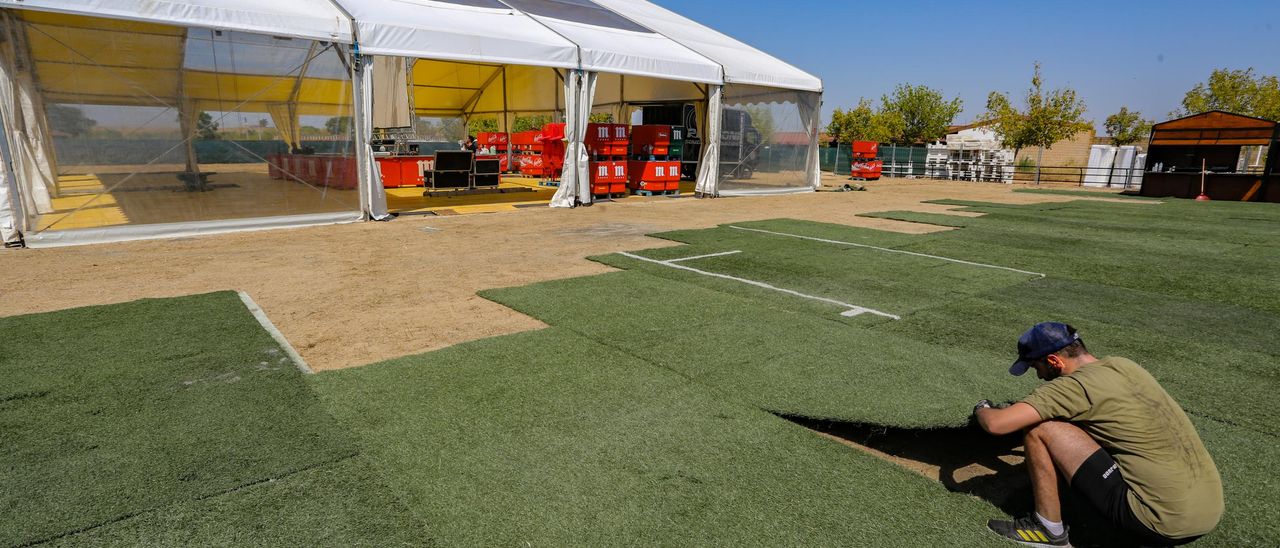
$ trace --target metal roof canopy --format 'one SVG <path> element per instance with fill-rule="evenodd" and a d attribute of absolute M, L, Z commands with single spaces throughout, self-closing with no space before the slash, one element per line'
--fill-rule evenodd
<path fill-rule="evenodd" d="M 1153 125 L 1150 146 L 1265 146 L 1272 143 L 1278 122 L 1215 110 L 1164 122 Z"/>

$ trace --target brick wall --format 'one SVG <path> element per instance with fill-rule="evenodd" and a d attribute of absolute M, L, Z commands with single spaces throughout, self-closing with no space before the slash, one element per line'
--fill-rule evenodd
<path fill-rule="evenodd" d="M 1091 129 L 1078 133 L 1070 139 L 1060 141 L 1051 147 L 1044 150 L 1042 162 L 1042 166 L 1064 166 L 1087 167 L 1090 149 L 1095 142 L 1095 130 Z M 1032 162 L 1036 161 L 1039 150 L 1038 146 L 1020 150 L 1016 160 L 1020 161 L 1028 157 Z"/>

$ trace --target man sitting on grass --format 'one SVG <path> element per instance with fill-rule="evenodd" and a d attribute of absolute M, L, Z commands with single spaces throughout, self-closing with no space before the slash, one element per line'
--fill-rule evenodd
<path fill-rule="evenodd" d="M 1018 341 L 1019 358 L 1008 370 L 1018 376 L 1033 368 L 1044 382 L 1021 401 L 1006 408 L 995 408 L 985 399 L 974 407 L 975 420 L 990 434 L 1001 435 L 1023 430 L 1027 468 L 1030 474 L 1036 511 L 1033 515 L 1011 521 L 991 520 L 987 526 L 999 535 L 1031 546 L 1069 546 L 1067 527 L 1062 523 L 1058 475 L 1136 543 L 1166 546 L 1188 543 L 1216 528 L 1223 511 L 1222 484 L 1215 465 L 1185 413 L 1148 372 L 1134 362 L 1119 357 L 1096 358 L 1089 353 L 1076 330 L 1067 324 L 1047 322 L 1032 327 Z"/>

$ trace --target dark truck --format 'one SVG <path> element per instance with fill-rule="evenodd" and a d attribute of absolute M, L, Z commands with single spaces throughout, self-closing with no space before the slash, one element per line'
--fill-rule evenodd
<path fill-rule="evenodd" d="M 761 146 L 761 135 L 754 125 L 750 114 L 742 108 L 725 107 L 721 126 L 720 177 L 730 179 L 745 179 L 751 177 L 758 165 L 758 151 Z M 682 179 L 695 180 L 701 153 L 701 141 L 696 107 L 690 103 L 655 103 L 642 105 L 642 123 L 678 126 L 688 128 L 682 158 Z"/>

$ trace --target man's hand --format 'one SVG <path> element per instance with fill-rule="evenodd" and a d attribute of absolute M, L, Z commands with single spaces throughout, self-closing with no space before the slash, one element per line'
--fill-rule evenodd
<path fill-rule="evenodd" d="M 974 406 L 973 410 L 973 414 L 977 415 L 979 410 L 985 408 L 989 408 L 993 407 L 992 402 L 986 399 L 982 399 Z"/>
<path fill-rule="evenodd" d="M 974 407 L 974 416 L 979 426 L 989 433 L 997 435 L 1002 435 L 1014 432 L 1035 424 L 1041 422 L 1039 414 L 1033 407 L 1025 403 L 1019 402 L 1007 407 L 1000 408 L 994 407 L 986 400 L 982 400 Z"/>

